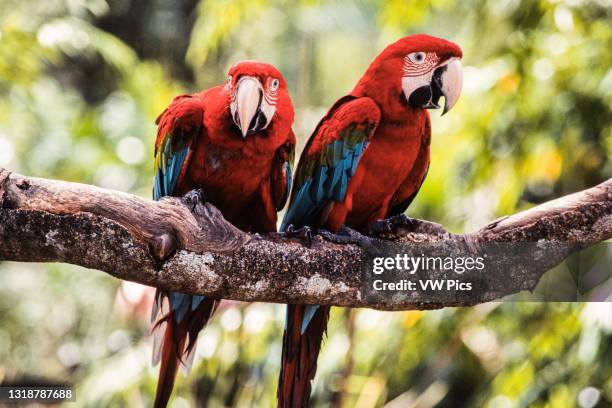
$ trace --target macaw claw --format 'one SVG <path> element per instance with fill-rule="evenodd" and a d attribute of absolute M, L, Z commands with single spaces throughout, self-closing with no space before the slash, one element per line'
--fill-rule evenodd
<path fill-rule="evenodd" d="M 344 226 L 342 226 L 337 234 L 330 231 L 322 229 L 318 232 L 324 239 L 330 242 L 341 244 L 355 244 L 359 246 L 367 248 L 372 246 L 375 243 L 376 239 L 367 236 L 351 228 Z"/>
<path fill-rule="evenodd" d="M 202 189 L 193 189 L 186 193 L 181 199 L 184 204 L 193 212 L 198 204 L 202 204 L 202 205 L 206 203 L 206 198 L 204 193 Z"/>
<path fill-rule="evenodd" d="M 285 231 L 280 233 L 282 237 L 291 238 L 296 238 L 300 239 L 304 242 L 306 246 L 311 247 L 312 245 L 312 230 L 309 226 L 305 226 L 296 230 L 293 224 L 287 226 Z"/>
<path fill-rule="evenodd" d="M 384 234 L 397 233 L 399 228 L 405 228 L 413 231 L 418 224 L 417 220 L 413 219 L 409 217 L 404 214 L 400 214 L 385 219 L 376 221 L 366 228 L 365 232 L 369 235 L 376 235 Z"/>
<path fill-rule="evenodd" d="M 400 227 L 413 228 L 418 225 L 418 221 L 415 219 L 409 217 L 402 213 L 391 217 L 389 218 L 388 219 L 395 228 Z"/>

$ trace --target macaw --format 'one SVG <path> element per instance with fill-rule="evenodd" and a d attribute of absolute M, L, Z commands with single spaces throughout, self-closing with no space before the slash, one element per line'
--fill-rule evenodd
<path fill-rule="evenodd" d="M 429 165 L 431 128 L 428 108 L 439 108 L 440 97 L 445 96 L 443 115 L 457 103 L 462 85 L 461 50 L 458 45 L 446 40 L 426 35 L 413 35 L 405 37 L 390 45 L 377 56 L 351 92 L 337 101 L 317 125 L 302 153 L 295 174 L 294 185 L 288 209 L 281 226 L 281 231 L 308 227 L 336 232 L 345 227 L 361 230 L 381 220 L 404 213 L 417 194 L 426 176 Z M 279 407 L 308 407 L 312 379 L 315 374 L 318 355 L 329 316 L 330 307 L 313 305 L 288 305 L 283 344 L 281 369 L 277 397 Z"/>
<path fill-rule="evenodd" d="M 217 207 L 228 221 L 247 232 L 276 232 L 277 211 L 283 208 L 289 195 L 292 165 L 296 141 L 292 128 L 294 112 L 285 80 L 279 71 L 271 65 L 262 62 L 246 61 L 237 63 L 229 70 L 226 83 L 195 94 L 177 96 L 157 120 L 158 128 L 155 150 L 153 196 L 156 201 L 165 196 L 181 196 L 193 189 L 202 189 L 207 200 Z M 152 312 L 154 339 L 153 365 L 161 361 L 155 407 L 165 407 L 170 397 L 179 365 L 188 371 L 192 363 L 198 334 L 215 311 L 220 300 L 158 289 Z"/>

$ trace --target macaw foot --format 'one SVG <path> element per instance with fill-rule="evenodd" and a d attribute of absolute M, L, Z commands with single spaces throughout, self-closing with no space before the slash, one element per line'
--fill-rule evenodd
<path fill-rule="evenodd" d="M 441 225 L 433 222 L 411 218 L 403 214 L 399 214 L 373 223 L 364 229 L 364 233 L 373 236 L 383 236 L 388 239 L 390 235 L 397 235 L 400 229 L 404 230 L 411 233 L 417 233 L 435 235 L 448 238 L 452 235 Z"/>
<path fill-rule="evenodd" d="M 377 236 L 383 234 L 393 234 L 397 233 L 399 228 L 404 228 L 413 231 L 418 225 L 418 221 L 403 214 L 399 214 L 388 218 L 376 221 L 365 228 L 364 232 L 369 235 Z"/>
<path fill-rule="evenodd" d="M 337 233 L 322 229 L 318 232 L 325 240 L 339 244 L 355 244 L 367 250 L 374 247 L 375 243 L 379 241 L 375 238 L 364 235 L 354 229 L 344 226 L 343 225 Z"/>
<path fill-rule="evenodd" d="M 173 232 L 164 232 L 159 235 L 152 237 L 149 243 L 149 248 L 155 259 L 162 262 L 168 259 L 175 253 L 179 246 L 178 240 Z M 181 198 L 182 203 L 195 215 L 198 205 L 204 205 L 206 201 L 203 191 L 199 189 L 195 189 L 190 191 Z"/>
<path fill-rule="evenodd" d="M 186 193 L 181 199 L 184 204 L 193 212 L 198 204 L 204 205 L 206 202 L 206 198 L 204 193 L 202 189 L 193 189 Z"/>
<path fill-rule="evenodd" d="M 312 245 L 312 232 L 311 228 L 307 226 L 297 229 L 293 226 L 295 225 L 291 224 L 287 226 L 284 232 L 277 233 L 282 237 L 289 238 L 297 238 L 303 241 L 306 246 L 311 247 Z"/>
<path fill-rule="evenodd" d="M 394 227 L 398 228 L 399 227 L 412 228 L 418 225 L 419 221 L 416 219 L 409 217 L 404 214 L 398 214 L 400 215 L 396 215 L 389 218 L 388 219 Z"/>

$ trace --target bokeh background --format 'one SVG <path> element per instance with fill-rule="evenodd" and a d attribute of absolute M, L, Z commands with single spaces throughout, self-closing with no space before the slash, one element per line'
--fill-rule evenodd
<path fill-rule="evenodd" d="M 152 151 L 156 117 L 177 93 L 199 90 L 224 81 L 228 67 L 240 59 L 262 59 L 277 65 L 287 78 L 297 113 L 295 128 L 301 146 L 328 106 L 350 90 L 374 56 L 386 45 L 405 34 L 424 32 L 452 39 L 464 48 L 465 80 L 463 96 L 453 111 L 442 119 L 433 111 L 432 166 L 427 180 L 408 214 L 442 223 L 454 231 L 469 231 L 495 218 L 598 183 L 612 176 L 612 4 L 610 0 L 393 1 L 273 0 L 206 1 L 190 0 L 1 0 L 0 5 L 0 166 L 23 174 L 85 182 L 150 197 L 152 185 Z M 505 407 L 591 407 L 612 405 L 612 303 L 544 303 L 508 302 L 424 312 L 384 312 L 334 309 L 314 388 L 313 405 L 324 407 L 447 407 L 470 406 Z M 76 386 L 78 402 L 68 406 L 150 406 L 155 389 L 157 369 L 150 366 L 151 341 L 147 321 L 152 292 L 141 286 L 116 280 L 105 274 L 66 265 L 0 263 L 0 381 L 9 384 L 68 384 Z M 192 375 L 179 377 L 172 406 L 274 406 L 284 309 L 281 305 L 226 303 L 201 337 Z M 581 263 L 612 269 L 610 249 L 604 246 L 581 255 Z M 565 263 L 556 273 L 569 273 Z"/>

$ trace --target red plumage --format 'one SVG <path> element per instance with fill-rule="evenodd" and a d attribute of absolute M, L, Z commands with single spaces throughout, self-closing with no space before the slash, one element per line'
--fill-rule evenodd
<path fill-rule="evenodd" d="M 283 346 L 281 360 L 281 369 L 277 394 L 278 408 L 308 407 L 311 390 L 311 382 L 314 378 L 316 372 L 318 355 L 329 317 L 330 306 L 319 306 L 304 332 L 302 333 L 302 323 L 307 310 L 305 305 L 288 305 L 287 310 L 286 327 L 283 339 Z"/>
<path fill-rule="evenodd" d="M 206 299 L 194 310 L 190 310 L 177 325 L 176 323 L 175 312 L 170 310 L 165 313 L 154 323 L 153 330 L 158 330 L 162 337 L 158 341 L 159 353 L 158 357 L 161 362 L 154 407 L 158 408 L 165 407 L 170 399 L 179 366 L 183 365 L 186 369 L 190 367 L 196 345 L 196 340 L 199 332 L 206 324 L 218 305 L 218 301 L 214 299 Z"/>
<path fill-rule="evenodd" d="M 436 107 L 440 96 L 445 96 L 445 112 L 455 103 L 461 86 L 460 59 L 462 55 L 460 48 L 454 43 L 438 38 L 425 35 L 416 35 L 403 38 L 387 47 L 371 64 L 350 94 L 337 101 L 318 125 L 307 143 L 297 168 L 293 192 L 283 225 L 306 226 L 337 231 L 344 225 L 356 229 L 361 229 L 378 220 L 403 213 L 417 193 L 426 175 L 430 159 L 431 126 L 427 108 Z M 309 320 L 305 306 L 290 305 L 288 309 L 278 393 L 279 407 L 308 407 L 311 381 L 314 377 L 322 337 L 326 327 L 330 308 L 320 305 Z"/>
<path fill-rule="evenodd" d="M 381 119 L 376 129 L 371 136 L 369 144 L 360 161 L 357 171 L 349 183 L 346 198 L 343 202 L 334 202 L 327 219 L 322 225 L 335 232 L 344 224 L 350 227 L 359 229 L 375 221 L 388 217 L 390 209 L 408 200 L 418 192 L 424 179 L 430 160 L 430 151 L 431 129 L 429 113 L 426 109 L 410 106 L 402 93 L 400 77 L 406 55 L 413 52 L 433 52 L 439 57 L 438 65 L 442 64 L 450 58 L 462 58 L 461 49 L 455 44 L 446 40 L 425 35 L 415 35 L 403 38 L 386 48 L 371 64 L 350 95 L 357 98 L 370 97 L 380 109 Z"/>
<path fill-rule="evenodd" d="M 227 83 L 196 94 L 177 96 L 158 119 L 158 133 L 156 141 L 154 198 L 158 199 L 165 195 L 181 196 L 193 189 L 202 189 L 206 199 L 218 208 L 227 220 L 245 231 L 258 232 L 276 231 L 277 211 L 284 206 L 288 194 L 295 143 L 295 137 L 291 129 L 294 113 L 285 81 L 279 71 L 269 64 L 248 61 L 236 64 L 230 69 Z M 179 366 L 189 367 L 198 334 L 216 309 L 218 300 L 159 290 L 153 312 L 154 330 L 157 334 L 155 359 L 159 358 L 161 363 L 155 407 L 165 407 L 170 397 Z"/>
<path fill-rule="evenodd" d="M 156 147 L 158 148 L 167 134 L 179 127 L 187 133 L 197 130 L 197 135 L 191 140 L 192 148 L 182 170 L 174 195 L 182 195 L 195 188 L 203 188 L 207 200 L 220 209 L 227 220 L 243 230 L 261 232 L 276 231 L 276 210 L 286 194 L 287 183 L 283 179 L 283 163 L 291 158 L 296 141 L 291 128 L 294 116 L 292 104 L 282 74 L 269 64 L 251 62 L 243 62 L 233 67 L 229 72 L 236 81 L 245 75 L 257 77 L 264 81 L 270 77 L 280 78 L 279 98 L 273 120 L 267 128 L 245 138 L 241 136 L 239 129 L 232 120 L 229 105 L 231 100 L 227 83 L 196 94 L 177 97 L 169 108 L 158 118 L 159 125 Z"/>

